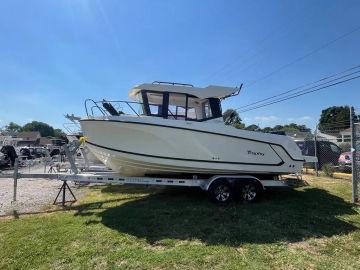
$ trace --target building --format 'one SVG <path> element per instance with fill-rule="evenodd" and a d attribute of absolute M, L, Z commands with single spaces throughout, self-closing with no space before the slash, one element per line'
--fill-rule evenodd
<path fill-rule="evenodd" d="M 57 146 L 61 146 L 65 143 L 62 139 L 53 137 L 48 136 L 50 137 L 41 137 L 39 141 L 39 145 L 43 146 L 52 145 Z"/>
<path fill-rule="evenodd" d="M 339 134 L 337 138 L 337 142 L 340 143 L 350 143 L 351 141 L 351 132 L 352 134 L 351 128 L 348 128 L 344 130 L 339 132 Z M 360 134 L 360 126 L 358 125 L 356 125 L 356 134 Z"/>
<path fill-rule="evenodd" d="M 286 131 L 285 134 L 293 139 L 293 140 L 298 141 L 308 140 L 313 138 L 313 136 L 311 132 L 309 131 Z"/>
<path fill-rule="evenodd" d="M 318 141 L 328 141 L 332 142 L 336 144 L 338 143 L 337 141 L 338 137 L 333 135 L 328 134 L 320 132 L 319 131 L 316 135 L 318 136 L 316 137 Z"/>
<path fill-rule="evenodd" d="M 16 138 L 20 139 L 22 139 L 18 141 L 17 146 L 34 146 L 39 145 L 40 140 L 41 136 L 39 131 L 27 131 L 25 132 L 19 132 L 16 136 Z"/>

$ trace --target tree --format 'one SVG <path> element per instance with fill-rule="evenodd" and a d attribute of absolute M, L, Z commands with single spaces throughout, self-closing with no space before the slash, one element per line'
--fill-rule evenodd
<path fill-rule="evenodd" d="M 346 129 L 350 127 L 350 110 L 348 106 L 333 106 L 322 110 L 322 111 L 319 122 L 319 130 L 324 133 L 330 134 L 337 133 L 342 130 Z"/>
<path fill-rule="evenodd" d="M 311 129 L 307 127 L 305 126 L 307 125 L 300 125 L 293 123 L 289 123 L 291 124 L 281 125 L 277 125 L 273 127 L 266 127 L 261 130 L 261 131 L 266 133 L 275 132 L 311 132 Z"/>
<path fill-rule="evenodd" d="M 54 129 L 54 137 L 56 137 L 61 138 L 66 137 L 66 134 L 60 129 Z"/>
<path fill-rule="evenodd" d="M 254 131 L 259 131 L 260 129 L 260 127 L 254 124 L 250 125 L 246 127 L 245 126 L 245 130 Z"/>
<path fill-rule="evenodd" d="M 54 128 L 49 125 L 45 123 L 36 121 L 32 121 L 31 123 L 28 123 L 23 126 L 22 131 L 39 131 L 42 137 L 52 136 L 56 135 L 55 134 Z"/>
<path fill-rule="evenodd" d="M 19 125 L 13 122 L 10 122 L 9 124 L 5 126 L 5 131 L 7 132 L 14 133 L 18 132 L 22 130 L 22 127 Z"/>
<path fill-rule="evenodd" d="M 237 111 L 233 109 L 227 109 L 223 114 L 223 118 L 225 125 L 231 125 L 236 126 L 234 125 L 240 126 L 242 125 L 241 121 L 242 121 Z"/>

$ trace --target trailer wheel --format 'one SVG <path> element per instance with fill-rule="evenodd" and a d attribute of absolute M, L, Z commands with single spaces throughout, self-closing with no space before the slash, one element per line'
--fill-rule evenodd
<path fill-rule="evenodd" d="M 224 180 L 220 181 L 217 181 L 211 184 L 208 191 L 209 196 L 211 201 L 221 204 L 226 204 L 230 202 L 233 199 L 234 193 L 233 189 L 231 185 L 228 181 Z"/>
<path fill-rule="evenodd" d="M 248 182 L 240 186 L 240 193 L 242 200 L 249 203 L 254 202 L 258 199 L 260 192 L 260 190 L 258 184 L 254 182 Z"/>

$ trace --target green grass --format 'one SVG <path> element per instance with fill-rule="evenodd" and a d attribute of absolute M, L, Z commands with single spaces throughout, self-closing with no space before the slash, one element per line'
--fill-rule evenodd
<path fill-rule="evenodd" d="M 70 210 L 29 216 L 21 216 L 17 219 L 0 219 L 0 269 L 194 269 L 267 269 L 271 268 L 286 269 L 360 269 L 360 209 L 349 203 L 351 189 L 348 181 L 323 178 L 308 178 L 309 185 L 291 190 L 277 190 L 266 193 L 260 201 L 254 204 L 244 204 L 236 202 L 224 207 L 210 203 L 205 194 L 198 190 L 178 188 L 151 188 L 135 186 L 90 187 L 86 197 Z"/>

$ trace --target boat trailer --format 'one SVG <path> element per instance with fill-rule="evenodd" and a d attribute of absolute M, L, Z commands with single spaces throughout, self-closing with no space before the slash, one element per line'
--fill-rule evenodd
<path fill-rule="evenodd" d="M 64 207 L 66 203 L 73 203 L 77 200 L 68 183 L 69 181 L 78 184 L 98 184 L 121 185 L 129 184 L 138 185 L 178 186 L 181 187 L 198 187 L 212 195 L 210 197 L 216 202 L 227 202 L 232 196 L 229 186 L 235 185 L 241 183 L 253 183 L 247 187 L 248 191 L 249 201 L 256 195 L 252 189 L 254 186 L 264 190 L 275 187 L 287 187 L 291 186 L 289 179 L 267 180 L 260 180 L 250 175 L 216 175 L 206 179 L 199 179 L 194 175 L 192 179 L 186 178 L 173 178 L 151 177 L 128 177 L 120 175 L 111 171 L 81 172 L 80 173 L 76 170 L 70 170 L 70 172 L 46 173 L 25 173 L 19 172 L 19 162 L 16 160 L 13 173 L 11 174 L 0 173 L 0 178 L 12 178 L 14 182 L 13 195 L 13 202 L 17 202 L 17 185 L 19 179 L 44 179 L 62 181 L 63 183 L 54 201 L 54 204 L 60 204 Z M 74 200 L 66 201 L 66 194 L 67 190 L 72 196 Z M 60 202 L 57 201 L 62 193 Z"/>

